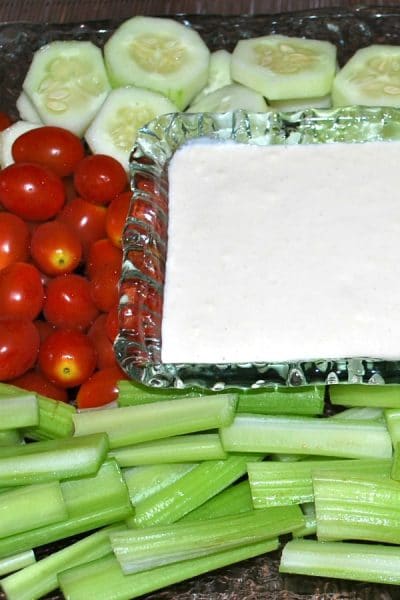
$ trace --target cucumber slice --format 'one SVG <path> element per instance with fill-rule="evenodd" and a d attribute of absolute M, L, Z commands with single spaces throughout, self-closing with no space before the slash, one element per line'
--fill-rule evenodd
<path fill-rule="evenodd" d="M 31 64 L 23 84 L 23 88 L 45 124 L 63 127 L 81 136 L 98 111 L 108 94 L 110 87 L 100 49 L 90 42 L 76 41 L 56 41 L 42 47 L 35 53 Z"/>
<path fill-rule="evenodd" d="M 14 162 L 12 154 L 12 146 L 14 142 L 19 136 L 28 131 L 37 128 L 41 126 L 41 124 L 28 122 L 20 120 L 11 125 L 0 133 L 0 165 L 3 169 Z"/>
<path fill-rule="evenodd" d="M 263 96 L 257 92 L 249 88 L 239 84 L 231 84 L 206 95 L 202 98 L 194 103 L 188 108 L 188 112 L 227 112 L 242 109 L 254 112 L 268 112 L 268 106 Z"/>
<path fill-rule="evenodd" d="M 222 49 L 211 53 L 210 58 L 207 84 L 195 98 L 192 102 L 192 104 L 196 103 L 212 92 L 233 83 L 231 76 L 231 61 L 232 55 L 227 50 Z"/>
<path fill-rule="evenodd" d="M 277 100 L 295 98 L 308 98 L 326 95 L 330 92 L 336 68 L 336 47 L 329 42 L 291 37 L 276 34 L 239 41 L 233 51 L 231 70 L 233 80 L 248 86 L 261 93 L 270 100 Z"/>
<path fill-rule="evenodd" d="M 387 45 L 372 45 L 357 51 L 336 76 L 333 83 L 332 96 L 334 106 L 355 105 L 386 106 L 400 106 L 400 47 Z"/>
<path fill-rule="evenodd" d="M 32 123 L 36 123 L 43 124 L 41 119 L 33 104 L 27 95 L 23 90 L 16 101 L 16 106 L 18 110 L 21 120 L 27 121 Z"/>
<path fill-rule="evenodd" d="M 128 169 L 130 153 L 136 139 L 137 130 L 157 116 L 167 113 L 179 112 L 178 108 L 167 98 L 158 93 L 132 86 L 112 90 L 95 118 L 85 134 L 85 138 L 93 153 L 107 154 L 112 156 Z"/>
<path fill-rule="evenodd" d="M 296 99 L 281 100 L 273 101 L 268 101 L 271 108 L 277 111 L 284 112 L 294 112 L 302 110 L 309 108 L 330 108 L 332 104 L 331 94 L 327 94 L 327 95 L 319 97 Z"/>
<path fill-rule="evenodd" d="M 137 16 L 126 21 L 118 28 L 105 45 L 104 51 L 106 65 L 113 87 L 132 85 L 146 88 L 164 94 L 182 110 L 186 107 L 195 96 L 207 83 L 209 59 L 209 50 L 197 32 L 171 19 Z"/>

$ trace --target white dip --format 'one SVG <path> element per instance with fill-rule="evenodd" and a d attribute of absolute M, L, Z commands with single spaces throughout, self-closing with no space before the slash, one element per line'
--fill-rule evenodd
<path fill-rule="evenodd" d="M 392 359 L 400 356 L 400 144 L 395 142 L 371 142 L 363 144 L 335 144 L 300 146 L 252 146 L 230 143 L 190 144 L 178 151 L 171 162 L 169 176 L 169 235 L 162 337 L 162 362 L 210 363 L 272 361 L 360 356 Z"/>

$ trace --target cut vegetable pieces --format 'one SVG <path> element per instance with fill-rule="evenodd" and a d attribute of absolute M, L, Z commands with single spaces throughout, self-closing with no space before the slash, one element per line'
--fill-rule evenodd
<path fill-rule="evenodd" d="M 349 420 L 373 420 L 384 421 L 384 413 L 382 408 L 378 407 L 354 407 L 343 410 L 331 416 L 330 419 Z"/>
<path fill-rule="evenodd" d="M 101 50 L 90 41 L 55 41 L 43 46 L 35 52 L 33 59 L 23 83 L 23 89 L 30 99 L 42 120 L 44 124 L 64 127 L 79 136 L 82 135 L 98 111 L 108 94 L 110 87 L 103 60 Z"/>
<path fill-rule="evenodd" d="M 14 162 L 12 154 L 12 145 L 17 138 L 24 133 L 33 129 L 40 127 L 40 124 L 21 120 L 14 123 L 0 133 L 0 165 L 3 169 Z"/>
<path fill-rule="evenodd" d="M 400 408 L 400 385 L 395 384 L 381 385 L 372 385 L 350 384 L 348 385 L 333 385 L 329 387 L 329 395 L 331 403 L 335 405 L 340 405 L 349 407 Z"/>
<path fill-rule="evenodd" d="M 304 110 L 310 108 L 330 108 L 332 104 L 331 94 L 326 94 L 326 95 L 318 97 L 298 99 L 292 99 L 269 101 L 270 108 L 277 111 L 282 112 L 295 112 Z"/>
<path fill-rule="evenodd" d="M 18 110 L 21 120 L 27 121 L 33 123 L 37 123 L 42 125 L 42 121 L 38 113 L 33 104 L 25 92 L 22 90 L 19 96 L 16 101 L 16 107 Z"/>
<path fill-rule="evenodd" d="M 224 49 L 220 49 L 211 53 L 209 63 L 207 84 L 194 99 L 191 103 L 196 103 L 214 91 L 229 85 L 233 83 L 231 76 L 231 53 Z"/>
<path fill-rule="evenodd" d="M 240 393 L 238 403 L 237 411 L 244 413 L 267 414 L 279 414 L 277 415 L 292 414 L 307 415 L 311 416 L 323 414 L 324 404 L 325 386 L 302 386 L 297 388 L 285 388 L 285 387 L 268 390 L 259 390 Z"/>
<path fill-rule="evenodd" d="M 160 490 L 170 485 L 182 477 L 198 465 L 183 462 L 182 464 L 153 464 L 135 467 L 128 469 L 123 469 L 122 474 L 128 489 L 131 502 L 133 506 L 149 497 Z"/>
<path fill-rule="evenodd" d="M 39 411 L 38 402 L 35 394 L 30 392 L 25 392 L 24 390 L 20 390 L 20 394 L 17 396 L 6 396 L 0 395 L 0 430 L 17 429 L 30 426 L 36 426 L 39 422 Z"/>
<path fill-rule="evenodd" d="M 233 83 L 211 92 L 192 103 L 186 111 L 194 113 L 199 112 L 227 112 L 242 109 L 254 112 L 268 112 L 268 106 L 263 96 L 259 93 L 249 88 L 238 83 Z"/>
<path fill-rule="evenodd" d="M 316 534 L 317 528 L 315 506 L 313 502 L 301 504 L 301 508 L 304 516 L 305 523 L 304 526 L 300 528 L 293 532 L 293 538 L 300 538 Z"/>
<path fill-rule="evenodd" d="M 113 34 L 104 47 L 105 60 L 111 83 L 115 87 L 134 85 L 165 94 L 182 111 L 207 82 L 210 53 L 206 45 L 196 31 L 171 19 L 138 16 L 125 21 Z"/>
<path fill-rule="evenodd" d="M 120 162 L 127 171 L 128 169 L 130 153 L 135 143 L 138 129 L 158 116 L 167 113 L 179 112 L 178 108 L 168 98 L 158 93 L 132 86 L 116 89 L 111 91 L 95 118 L 85 133 L 85 138 L 92 152 L 111 156 Z"/>
<path fill-rule="evenodd" d="M 197 508 L 186 515 L 179 522 L 186 521 L 203 520 L 233 515 L 252 510 L 254 508 L 251 495 L 249 481 L 245 480 L 230 486 L 215 496 L 211 498 Z"/>
<path fill-rule="evenodd" d="M 35 563 L 36 559 L 35 555 L 32 549 L 0 559 L 0 576 L 7 575 Z"/>
<path fill-rule="evenodd" d="M 139 404 L 147 404 L 158 401 L 187 398 L 198 398 L 204 395 L 201 390 L 192 388 L 176 389 L 170 389 L 150 388 L 131 380 L 120 380 L 118 383 L 118 406 L 131 406 Z"/>
<path fill-rule="evenodd" d="M 16 430 L 6 430 L 4 431 L 0 431 L 0 448 L 3 446 L 7 446 L 21 444 L 22 440 L 23 442 L 20 432 Z"/>
<path fill-rule="evenodd" d="M 281 100 L 293 98 L 310 98 L 318 96 L 323 96 L 330 93 L 336 69 L 336 47 L 329 42 L 284 36 L 277 34 L 242 40 L 237 43 L 232 55 L 231 73 L 234 80 L 259 92 L 269 100 Z"/>

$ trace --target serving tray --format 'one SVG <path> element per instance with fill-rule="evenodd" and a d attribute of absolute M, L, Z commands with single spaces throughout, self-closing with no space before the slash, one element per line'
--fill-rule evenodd
<path fill-rule="evenodd" d="M 231 50 L 239 38 L 253 37 L 274 32 L 284 34 L 329 40 L 337 45 L 339 58 L 341 65 L 357 48 L 374 43 L 400 44 L 400 5 L 390 7 L 344 8 L 269 15 L 241 16 L 195 15 L 178 15 L 176 19 L 194 27 L 202 36 L 211 49 L 225 48 Z M 279 553 L 269 555 L 226 568 L 146 596 L 146 600 L 389 600 L 400 599 L 400 588 L 319 578 L 310 578 L 282 575 L 278 574 Z M 34 51 L 43 44 L 56 39 L 74 39 L 91 40 L 102 47 L 119 22 L 110 20 L 106 21 L 58 25 L 50 24 L 0 24 L 0 110 L 6 110 L 16 117 L 15 101 L 20 92 L 23 79 Z M 38 558 L 64 546 L 65 542 L 37 549 Z M 55 593 L 46 597 L 53 600 L 61 600 L 61 594 Z M 6 597 L 0 591 L 0 600 Z"/>

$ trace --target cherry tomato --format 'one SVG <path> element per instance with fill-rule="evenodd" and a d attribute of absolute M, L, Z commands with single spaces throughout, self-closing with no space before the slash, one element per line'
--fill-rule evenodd
<path fill-rule="evenodd" d="M 72 228 L 68 225 L 59 221 L 51 221 L 39 225 L 33 233 L 31 243 L 31 251 L 32 257 L 36 265 L 47 275 L 54 276 L 69 273 L 75 270 L 81 261 L 82 251 L 82 245 Z"/>
<path fill-rule="evenodd" d="M 12 124 L 12 120 L 10 116 L 4 112 L 1 111 L 0 114 L 0 131 L 2 131 L 7 128 Z"/>
<path fill-rule="evenodd" d="M 116 366 L 97 371 L 86 381 L 81 385 L 76 398 L 78 409 L 103 406 L 116 400 L 118 396 L 118 389 L 117 385 L 118 381 L 128 378 L 118 366 Z"/>
<path fill-rule="evenodd" d="M 36 360 L 38 354 L 40 341 L 38 332 L 32 322 L 26 319 L 0 317 L 0 381 L 6 381 L 11 380 L 21 375 L 33 366 Z"/>
<path fill-rule="evenodd" d="M 22 262 L 18 262 L 10 265 L 0 271 L 0 315 L 24 318 L 32 320 L 36 318 L 41 311 L 43 306 L 45 296 L 40 274 L 36 267 L 28 263 Z"/>
<path fill-rule="evenodd" d="M 80 139 L 75 135 L 69 131 L 60 127 L 50 126 L 43 126 L 26 132 L 17 138 L 13 144 L 12 149 L 12 155 L 15 162 L 36 162 L 50 169 L 59 176 L 63 177 L 71 174 L 76 166 L 84 158 L 84 148 Z"/>
<path fill-rule="evenodd" d="M 91 278 L 105 266 L 109 266 L 115 270 L 120 271 L 122 263 L 122 251 L 113 245 L 108 238 L 98 240 L 92 244 L 89 250 L 86 266 L 87 275 Z"/>
<path fill-rule="evenodd" d="M 42 343 L 55 329 L 56 328 L 47 321 L 39 319 L 38 319 L 34 321 L 34 324 L 38 331 L 40 338 L 40 342 Z"/>
<path fill-rule="evenodd" d="M 68 274 L 57 277 L 48 282 L 46 298 L 43 309 L 44 316 L 51 324 L 57 327 L 62 327 L 72 329 L 86 330 L 92 323 L 98 315 L 98 310 L 94 301 L 91 295 L 91 287 L 89 281 L 82 276 L 75 274 Z"/>
<path fill-rule="evenodd" d="M 87 334 L 92 341 L 97 353 L 97 369 L 104 369 L 108 367 L 116 366 L 117 363 L 112 344 L 106 332 L 106 326 L 107 314 L 102 314 L 97 317 Z"/>
<path fill-rule="evenodd" d="M 128 182 L 127 175 L 121 164 L 115 159 L 109 156 L 99 154 L 87 156 L 75 167 L 74 180 L 75 187 L 79 195 L 83 198 L 96 204 L 107 204 L 118 194 L 125 190 Z"/>
<path fill-rule="evenodd" d="M 106 222 L 106 208 L 86 201 L 80 198 L 76 198 L 68 203 L 61 212 L 58 217 L 59 220 L 71 226 L 81 241 L 84 253 L 86 255 L 91 244 L 97 240 L 106 237 L 105 220 Z"/>
<path fill-rule="evenodd" d="M 107 316 L 105 327 L 106 328 L 106 332 L 111 342 L 113 343 L 119 331 L 119 307 L 117 303 L 110 311 Z"/>
<path fill-rule="evenodd" d="M 1 269 L 15 262 L 24 261 L 28 260 L 29 252 L 30 232 L 26 223 L 19 217 L 7 212 L 0 212 L 0 269 Z"/>
<path fill-rule="evenodd" d="M 63 388 L 68 388 L 80 385 L 92 375 L 96 365 L 96 352 L 92 342 L 86 335 L 76 330 L 60 329 L 50 334 L 40 347 L 39 356 L 39 366 L 44 375 L 53 383 Z"/>
<path fill-rule="evenodd" d="M 13 163 L 0 172 L 0 203 L 9 211 L 26 220 L 39 221 L 47 220 L 55 216 L 61 209 L 65 200 L 65 190 L 62 180 L 46 167 L 33 163 Z"/>
<path fill-rule="evenodd" d="M 118 286 L 120 275 L 120 271 L 113 268 L 106 264 L 98 273 L 97 271 L 90 282 L 91 290 L 91 295 L 95 304 L 100 311 L 109 312 L 118 301 L 119 299 L 119 293 Z"/>
<path fill-rule="evenodd" d="M 66 390 L 55 385 L 45 378 L 43 374 L 38 371 L 30 370 L 19 377 L 11 381 L 11 384 L 26 390 L 35 392 L 49 398 L 65 402 L 68 402 L 68 394 Z"/>
<path fill-rule="evenodd" d="M 118 195 L 113 199 L 108 207 L 106 221 L 106 229 L 108 237 L 114 245 L 120 248 L 122 247 L 122 237 L 123 231 L 130 206 L 131 198 L 131 192 L 125 192 Z"/>

